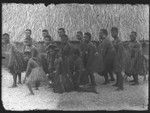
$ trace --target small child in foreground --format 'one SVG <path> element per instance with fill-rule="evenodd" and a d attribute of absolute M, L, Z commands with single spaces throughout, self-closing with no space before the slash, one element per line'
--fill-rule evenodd
<path fill-rule="evenodd" d="M 26 81 L 26 84 L 30 92 L 29 96 L 30 95 L 34 95 L 32 88 L 32 84 L 35 84 L 37 90 L 40 84 L 40 82 L 44 81 L 45 82 L 48 84 L 49 84 L 47 77 L 44 71 L 43 70 L 41 62 L 41 58 L 40 60 L 39 55 L 37 49 L 33 48 L 35 49 L 32 49 L 32 56 L 29 60 L 28 63 L 25 77 L 24 82 Z"/>

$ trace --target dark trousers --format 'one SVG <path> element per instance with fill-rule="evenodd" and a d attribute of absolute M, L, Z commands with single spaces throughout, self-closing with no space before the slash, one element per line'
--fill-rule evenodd
<path fill-rule="evenodd" d="M 114 80 L 113 72 L 111 71 L 109 72 L 108 72 L 111 80 Z"/>
<path fill-rule="evenodd" d="M 138 80 L 138 75 L 137 74 L 133 74 L 133 78 L 135 83 L 139 83 Z"/>
<path fill-rule="evenodd" d="M 118 88 L 123 89 L 123 74 L 122 76 L 121 72 L 117 72 L 115 73 L 116 75 L 116 83 L 118 87 Z"/>
<path fill-rule="evenodd" d="M 40 85 L 40 81 L 36 81 L 35 84 L 35 88 L 37 88 L 37 90 Z"/>
<path fill-rule="evenodd" d="M 91 84 L 96 84 L 94 74 L 93 76 L 93 72 L 88 72 L 88 73 L 90 80 Z"/>
<path fill-rule="evenodd" d="M 106 71 L 104 71 L 103 74 L 105 81 L 105 83 L 108 83 L 109 81 L 108 76 L 108 72 Z"/>

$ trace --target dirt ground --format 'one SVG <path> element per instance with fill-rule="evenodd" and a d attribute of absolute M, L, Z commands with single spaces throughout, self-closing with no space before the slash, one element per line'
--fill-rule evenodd
<path fill-rule="evenodd" d="M 36 109 L 41 110 L 114 110 L 147 110 L 148 108 L 148 81 L 147 79 L 144 83 L 141 76 L 140 81 L 140 85 L 138 86 L 131 86 L 127 81 L 125 84 L 125 90 L 119 92 L 114 90 L 116 89 L 116 88 L 112 86 L 113 82 L 107 85 L 101 85 L 104 81 L 102 77 L 97 75 L 95 75 L 97 83 L 97 88 L 98 94 L 91 93 L 85 92 L 74 92 L 59 94 L 53 93 L 53 89 L 46 87 L 48 86 L 41 86 L 38 91 L 34 90 L 35 95 L 33 96 L 26 96 L 29 92 L 27 88 L 24 84 L 22 85 L 18 85 L 18 87 L 16 88 L 9 88 L 10 85 L 11 87 L 12 81 L 12 76 L 4 69 L 2 69 L 2 97 L 3 107 L 7 110 L 13 110 L 17 111 L 32 110 Z M 22 78 L 23 81 L 24 76 L 24 72 Z"/>

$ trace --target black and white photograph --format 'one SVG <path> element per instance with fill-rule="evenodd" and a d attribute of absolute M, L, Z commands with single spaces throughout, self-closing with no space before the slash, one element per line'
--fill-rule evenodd
<path fill-rule="evenodd" d="M 47 5 L 43 3 L 29 4 L 31 3 L 2 3 L 2 26 L 1 45 L 2 51 L 1 62 L 1 99 L 4 110 L 15 111 L 44 110 L 65 111 L 99 111 L 104 110 L 109 111 L 128 110 L 143 111 L 148 110 L 149 100 L 149 4 L 101 4 L 79 3 L 65 3 L 55 4 L 51 3 Z"/>

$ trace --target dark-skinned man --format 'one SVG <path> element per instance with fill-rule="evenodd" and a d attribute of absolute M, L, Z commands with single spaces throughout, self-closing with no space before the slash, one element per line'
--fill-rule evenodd
<path fill-rule="evenodd" d="M 109 39 L 108 37 L 108 33 L 106 29 L 101 29 L 99 35 L 100 45 L 99 43 L 98 50 L 99 54 L 103 56 L 102 57 L 103 61 L 101 63 L 103 62 L 103 68 L 103 70 L 101 74 L 99 71 L 99 74 L 104 76 L 105 80 L 106 81 L 102 84 L 106 84 L 109 83 L 108 74 L 110 75 L 112 81 L 113 79 L 114 81 L 113 73 L 112 75 L 113 68 L 114 52 L 114 48 L 112 43 Z M 101 71 L 102 69 L 102 67 L 101 67 Z M 102 65 L 101 65 L 99 66 L 102 66 Z"/>
<path fill-rule="evenodd" d="M 95 46 L 91 41 L 91 34 L 89 32 L 85 32 L 87 33 L 84 33 L 84 37 L 86 46 L 84 47 L 86 47 L 85 50 L 85 55 L 84 60 L 85 58 L 84 66 L 85 64 L 85 69 L 87 72 L 87 74 L 90 78 L 90 85 L 95 86 L 96 86 L 96 84 L 94 76 L 94 72 L 95 68 L 94 70 L 95 66 L 94 68 L 94 63 L 96 51 L 96 47 Z"/>
<path fill-rule="evenodd" d="M 123 77 L 122 72 L 124 69 L 124 49 L 123 44 L 119 38 L 118 33 L 118 28 L 116 27 L 112 27 L 111 30 L 111 34 L 114 40 L 112 41 L 115 51 L 114 63 L 113 67 L 113 71 L 116 75 L 117 77 L 115 78 L 117 78 L 116 82 L 113 86 L 119 87 L 115 90 L 120 91 L 124 89 L 123 84 Z"/>

